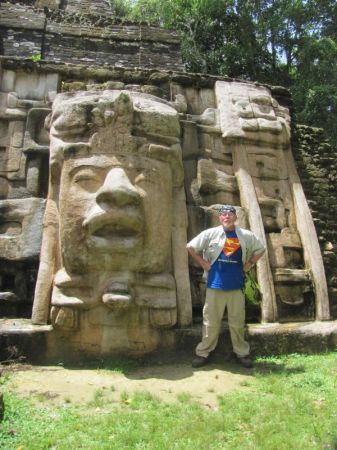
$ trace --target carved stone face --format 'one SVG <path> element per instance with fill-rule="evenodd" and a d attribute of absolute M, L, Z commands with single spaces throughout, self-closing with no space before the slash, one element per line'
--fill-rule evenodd
<path fill-rule="evenodd" d="M 84 93 L 60 95 L 54 103 L 51 119 L 51 170 L 50 205 L 55 205 L 55 210 L 48 209 L 54 217 L 57 234 L 57 250 L 54 254 L 57 266 L 51 304 L 59 306 L 78 306 L 108 301 L 129 304 L 130 292 L 134 293 L 137 285 L 149 282 L 144 279 L 155 274 L 167 274 L 168 281 L 172 279 L 172 215 L 173 187 L 182 186 L 182 173 L 179 140 L 180 129 L 177 112 L 165 102 L 144 94 L 115 91 L 105 91 L 101 93 Z"/>
<path fill-rule="evenodd" d="M 252 84 L 247 84 L 232 82 L 231 84 L 218 82 L 216 88 L 221 99 L 221 120 L 224 125 L 224 132 L 223 137 L 228 140 L 242 140 L 246 142 L 262 144 L 268 144 L 274 146 L 288 146 L 290 133 L 289 118 L 289 113 L 287 109 L 280 106 L 276 100 L 272 98 L 268 89 L 262 86 L 256 86 Z"/>
<path fill-rule="evenodd" d="M 169 256 L 171 224 L 171 212 L 162 205 L 170 205 L 172 201 L 172 172 L 169 163 L 140 155 L 117 155 L 94 154 L 88 157 L 69 158 L 63 164 L 59 202 L 60 214 L 60 237 L 63 263 L 68 273 L 82 273 L 87 271 L 120 270 L 137 270 L 143 272 L 158 272 L 162 271 Z"/>

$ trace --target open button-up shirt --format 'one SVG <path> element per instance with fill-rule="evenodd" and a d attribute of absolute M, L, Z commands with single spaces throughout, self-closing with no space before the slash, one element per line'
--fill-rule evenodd
<path fill-rule="evenodd" d="M 186 246 L 191 247 L 197 252 L 200 253 L 202 252 L 203 258 L 213 264 L 223 250 L 226 239 L 226 233 L 222 225 L 216 227 L 207 229 L 202 232 L 191 240 Z M 249 230 L 243 229 L 239 227 L 234 227 L 241 246 L 242 252 L 242 261 L 244 265 L 249 260 L 251 256 L 265 252 L 265 247 L 257 237 Z"/>

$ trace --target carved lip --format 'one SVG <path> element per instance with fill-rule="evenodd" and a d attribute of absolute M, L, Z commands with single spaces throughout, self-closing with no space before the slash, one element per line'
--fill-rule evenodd
<path fill-rule="evenodd" d="M 143 227 L 143 218 L 138 209 L 134 208 L 128 211 L 121 211 L 117 210 L 113 211 L 103 211 L 95 212 L 88 217 L 83 223 L 83 226 L 87 229 L 90 236 L 90 240 L 92 244 L 98 247 L 103 247 L 119 249 L 130 249 L 136 246 L 141 241 L 141 234 Z"/>
<path fill-rule="evenodd" d="M 139 230 L 134 228 L 133 223 L 130 227 L 130 223 L 125 224 L 117 223 L 110 223 L 100 227 L 93 232 L 92 231 L 92 235 L 99 237 L 107 238 L 118 235 L 123 237 L 123 236 L 127 237 L 136 233 Z"/>

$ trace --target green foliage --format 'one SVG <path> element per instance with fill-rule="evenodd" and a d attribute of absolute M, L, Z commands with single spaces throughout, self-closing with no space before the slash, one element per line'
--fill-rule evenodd
<path fill-rule="evenodd" d="M 97 389 L 94 394 L 92 401 L 91 400 L 88 404 L 88 406 L 92 406 L 99 407 L 104 405 L 104 391 L 103 393 L 102 389 Z"/>
<path fill-rule="evenodd" d="M 259 286 L 254 276 L 251 272 L 246 272 L 245 275 L 245 281 L 244 292 L 246 300 L 251 303 L 255 305 L 260 305 L 262 301 L 262 294 Z"/>
<path fill-rule="evenodd" d="M 301 48 L 298 53 L 298 62 L 294 85 L 291 89 L 298 113 L 296 118 L 299 122 L 324 128 L 330 137 L 332 143 L 336 143 L 337 133 L 336 125 L 337 107 L 337 43 L 331 38 L 325 38 L 318 39 L 309 37 L 304 40 Z"/>
<path fill-rule="evenodd" d="M 123 18 L 125 17 L 129 17 L 132 11 L 132 1 L 130 0 L 110 0 L 111 7 L 113 14 L 117 17 Z"/>
<path fill-rule="evenodd" d="M 324 126 L 333 144 L 336 139 L 336 97 L 337 83 L 336 79 L 337 3 L 332 0 L 166 0 L 113 0 L 115 12 L 118 4 L 123 15 L 133 20 L 147 21 L 150 23 L 177 30 L 182 42 L 181 52 L 188 71 L 221 75 L 273 84 L 280 84 L 291 88 L 298 120 L 309 125 Z"/>
<path fill-rule="evenodd" d="M 30 56 L 30 58 L 32 61 L 37 62 L 41 60 L 42 58 L 42 57 L 41 53 L 35 52 L 34 51 L 33 55 Z"/>

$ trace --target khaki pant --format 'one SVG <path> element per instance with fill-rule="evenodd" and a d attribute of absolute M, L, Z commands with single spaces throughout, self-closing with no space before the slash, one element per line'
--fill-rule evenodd
<path fill-rule="evenodd" d="M 240 290 L 225 291 L 216 289 L 206 289 L 206 299 L 203 311 L 203 325 L 202 340 L 196 348 L 196 355 L 204 357 L 208 357 L 209 353 L 214 350 L 217 345 L 222 319 L 227 306 L 228 321 L 231 339 L 234 353 L 240 357 L 246 356 L 250 353 L 249 343 L 244 339 L 245 327 L 245 300 L 243 292 Z"/>

